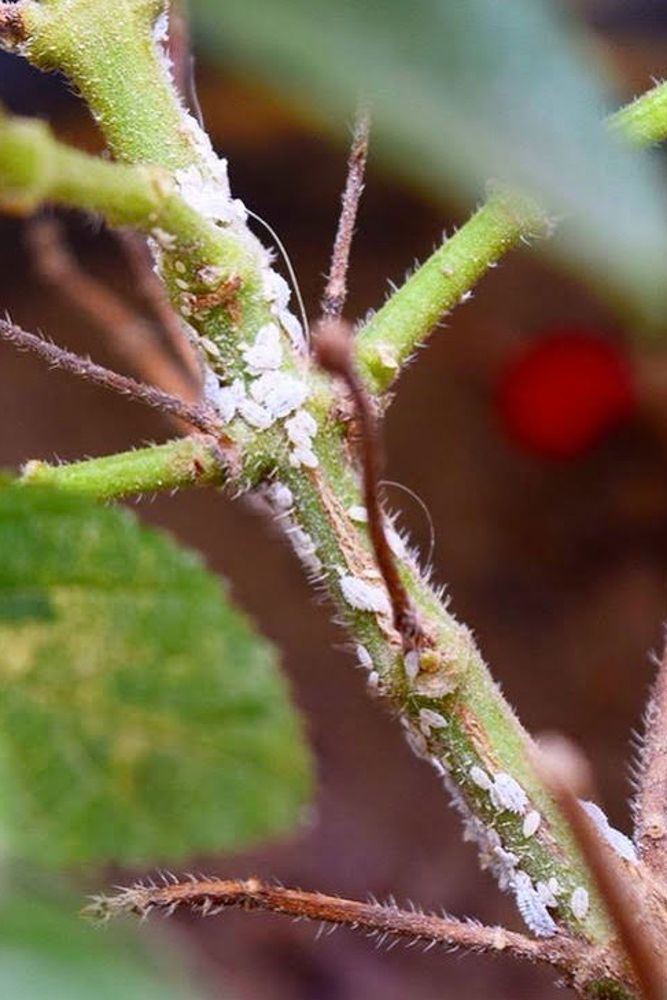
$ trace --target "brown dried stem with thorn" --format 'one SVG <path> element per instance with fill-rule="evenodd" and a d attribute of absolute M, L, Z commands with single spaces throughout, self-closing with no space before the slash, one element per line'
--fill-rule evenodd
<path fill-rule="evenodd" d="M 367 108 L 360 106 L 354 126 L 352 143 L 348 159 L 347 177 L 341 199 L 341 208 L 338 226 L 333 247 L 328 278 L 322 300 L 322 315 L 324 319 L 333 320 L 340 319 L 347 295 L 347 278 L 351 248 L 360 200 L 363 190 L 366 165 L 368 153 L 370 126 L 370 116 Z"/>
<path fill-rule="evenodd" d="M 339 378 L 344 382 L 354 406 L 359 430 L 359 449 L 362 474 L 364 501 L 367 513 L 369 532 L 376 560 L 384 581 L 392 607 L 394 626 L 401 636 L 406 652 L 427 645 L 427 638 L 419 621 L 416 611 L 400 576 L 395 558 L 387 537 L 380 493 L 380 483 L 382 476 L 381 445 L 374 405 L 365 389 L 353 363 L 349 325 L 340 320 L 324 320 L 319 323 L 314 339 L 315 357 L 321 367 L 330 374 Z"/>
<path fill-rule="evenodd" d="M 388 905 L 352 900 L 265 883 L 256 879 L 230 880 L 190 876 L 182 881 L 165 874 L 162 885 L 151 882 L 119 890 L 115 896 L 96 896 L 83 913 L 97 922 L 124 913 L 133 913 L 143 918 L 153 911 L 169 915 L 180 907 L 205 916 L 217 914 L 228 908 L 271 911 L 299 919 L 315 920 L 329 926 L 345 926 L 367 932 L 381 943 L 388 939 L 404 940 L 411 944 L 422 943 L 426 949 L 439 945 L 451 950 L 459 948 L 495 954 L 505 953 L 513 957 L 549 964 L 564 972 L 579 960 L 583 943 L 565 936 L 552 940 L 539 941 L 500 927 L 489 927 L 445 916 L 441 917 L 416 910 L 401 910 L 393 902 Z"/>
<path fill-rule="evenodd" d="M 192 404 L 152 386 L 144 384 L 98 365 L 86 358 L 66 350 L 22 329 L 8 320 L 0 320 L 0 339 L 12 344 L 19 349 L 34 353 L 51 366 L 68 372 L 86 381 L 131 398 L 208 434 L 221 436 L 222 430 L 218 416 L 203 404 Z"/>
<path fill-rule="evenodd" d="M 27 228 L 27 242 L 36 271 L 40 278 L 68 300 L 73 307 L 104 334 L 110 348 L 127 362 L 132 370 L 148 381 L 177 396 L 192 400 L 199 393 L 200 377 L 195 355 L 186 338 L 178 318 L 161 292 L 156 290 L 147 273 L 148 262 L 142 259 L 135 238 L 128 235 L 123 242 L 140 289 L 153 310 L 174 357 L 157 335 L 156 329 L 139 315 L 109 287 L 82 269 L 67 246 L 62 227 L 55 218 L 44 216 L 32 221 Z"/>

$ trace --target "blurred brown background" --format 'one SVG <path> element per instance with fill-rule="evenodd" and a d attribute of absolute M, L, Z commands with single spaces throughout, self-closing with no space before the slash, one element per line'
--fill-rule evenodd
<path fill-rule="evenodd" d="M 559 729 L 578 740 L 594 763 L 602 802 L 614 823 L 627 830 L 631 733 L 639 727 L 652 671 L 648 655 L 660 645 L 667 563 L 667 442 L 655 424 L 635 416 L 579 458 L 555 462 L 522 453 L 506 440 L 492 404 L 493 379 L 528 337 L 553 324 L 585 324 L 621 337 L 614 319 L 572 279 L 556 273 L 534 253 L 522 250 L 485 278 L 471 303 L 456 312 L 404 377 L 386 424 L 388 476 L 416 490 L 429 507 L 436 529 L 435 576 L 449 584 L 456 613 L 473 627 L 499 681 L 531 731 Z M 311 826 L 286 843 L 268 845 L 245 856 L 200 859 L 202 869 L 228 875 L 256 874 L 355 897 L 395 895 L 423 906 L 519 926 L 513 906 L 478 869 L 473 849 L 461 843 L 459 827 L 430 768 L 413 758 L 382 706 L 369 700 L 348 655 L 336 649 L 345 639 L 330 623 L 329 609 L 315 603 L 291 554 L 268 525 L 246 507 L 210 491 L 142 502 L 138 512 L 206 553 L 210 565 L 230 580 L 236 600 L 280 648 L 316 754 L 319 785 Z M 222 917 L 180 923 L 192 946 L 194 974 L 215 996 L 222 982 L 238 1000 L 416 1000 L 556 997 L 550 974 L 498 960 L 396 948 L 389 953 L 346 931 L 315 941 L 315 927 L 265 915 L 230 913 Z M 272 93 L 200 65 L 197 80 L 204 114 L 216 144 L 229 158 L 234 192 L 276 228 L 288 246 L 311 314 L 317 311 L 344 174 L 345 152 Z M 166 437 L 167 427 L 135 405 L 74 382 L 3 346 L 0 351 L 0 462 L 12 467 L 30 458 L 64 459 L 101 454 Z M 459 216 L 397 185 L 372 162 L 355 245 L 348 316 L 359 316 L 384 298 L 387 278 L 398 281 L 415 256 L 422 259 Z M 16 220 L 0 222 L 0 302 L 18 322 L 103 362 L 118 364 L 102 339 L 34 279 Z M 628 95 L 644 89 L 667 63 L 667 13 L 661 3 L 589 3 L 584 8 Z M 61 135 L 94 149 L 98 140 L 82 109 L 55 80 L 38 79 L 8 58 L 0 66 L 0 95 L 11 107 L 54 117 Z M 129 277 L 115 243 L 92 222 L 71 219 L 71 237 L 86 266 L 126 291 Z M 411 500 L 395 490 L 390 499 L 425 551 L 430 536 L 424 516 Z"/>

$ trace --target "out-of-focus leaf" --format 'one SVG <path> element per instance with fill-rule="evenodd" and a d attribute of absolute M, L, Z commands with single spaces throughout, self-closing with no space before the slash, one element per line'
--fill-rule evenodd
<path fill-rule="evenodd" d="M 218 583 L 193 554 L 176 546 L 164 534 L 141 527 L 127 511 L 93 506 L 83 500 L 30 487 L 0 488 L 0 843 L 6 852 L 50 864 L 94 860 L 151 861 L 182 859 L 197 852 L 239 847 L 257 838 L 284 831 L 295 823 L 309 787 L 309 764 L 297 716 L 291 704 L 272 649 L 228 602 Z"/>
<path fill-rule="evenodd" d="M 93 928 L 77 915 L 77 900 L 54 892 L 37 892 L 35 884 L 22 885 L 3 885 L 0 906 L 0 996 L 11 1000 L 120 1000 L 195 1000 L 195 992 L 187 987 L 173 960 L 173 947 L 166 955 L 163 947 L 157 961 L 157 940 L 152 942 L 156 953 L 151 954 L 149 936 L 130 932 L 126 927 Z"/>
<path fill-rule="evenodd" d="M 538 196 L 561 223 L 554 245 L 572 265 L 616 297 L 624 299 L 643 317 L 654 316 L 666 301 L 667 209 L 659 169 L 650 154 L 627 149 L 606 131 L 602 118 L 611 107 L 610 89 L 591 43 L 553 0 L 334 0 L 191 0 L 201 42 L 225 63 L 251 67 L 274 85 L 282 85 L 338 125 L 350 117 L 359 93 L 369 96 L 374 117 L 374 141 L 404 173 L 443 195 L 457 193 L 479 200 L 487 179 L 498 180 Z"/>

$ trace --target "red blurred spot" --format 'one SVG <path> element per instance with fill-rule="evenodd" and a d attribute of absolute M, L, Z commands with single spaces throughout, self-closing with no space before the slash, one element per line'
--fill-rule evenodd
<path fill-rule="evenodd" d="M 566 459 L 583 454 L 599 441 L 606 433 L 629 417 L 635 408 L 636 395 L 630 362 L 617 345 L 592 330 L 573 328 L 547 330 L 530 344 L 503 372 L 497 387 L 496 403 L 504 427 L 512 439 L 526 450 L 544 457 Z"/>

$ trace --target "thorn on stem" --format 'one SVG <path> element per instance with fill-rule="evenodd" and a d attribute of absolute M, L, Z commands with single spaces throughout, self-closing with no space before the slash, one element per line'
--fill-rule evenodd
<path fill-rule="evenodd" d="M 314 340 L 315 357 L 319 365 L 330 374 L 339 377 L 345 384 L 355 406 L 360 430 L 360 447 L 364 500 L 367 512 L 368 526 L 376 560 L 384 581 L 392 607 L 394 626 L 402 638 L 405 650 L 420 648 L 428 642 L 414 606 L 400 577 L 395 558 L 387 538 L 381 500 L 380 483 L 382 472 L 381 446 L 374 406 L 366 391 L 353 363 L 349 325 L 339 320 L 323 320 L 318 326 Z"/>

